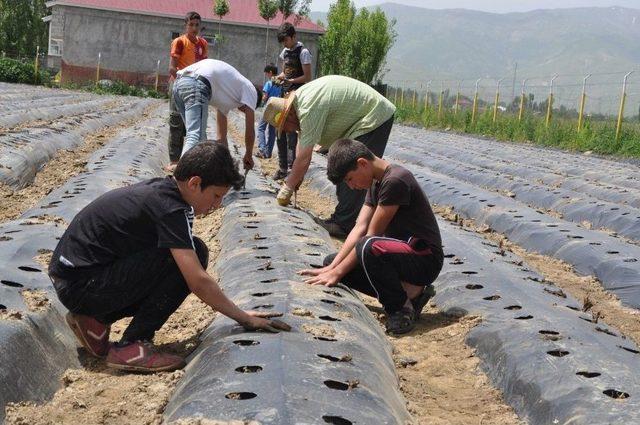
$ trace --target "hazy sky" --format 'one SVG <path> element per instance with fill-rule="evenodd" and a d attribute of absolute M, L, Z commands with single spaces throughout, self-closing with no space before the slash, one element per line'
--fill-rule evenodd
<path fill-rule="evenodd" d="M 591 7 L 596 6 L 601 7 L 616 6 L 620 6 L 640 9 L 640 0 L 529 0 L 391 0 L 390 2 L 403 4 L 420 7 L 441 9 L 448 8 L 461 8 L 501 13 L 514 12 L 520 12 L 539 9 L 582 7 Z M 331 3 L 335 2 L 335 0 L 312 0 L 312 11 L 327 11 Z M 388 2 L 383 0 L 354 0 L 356 7 L 368 6 Z"/>

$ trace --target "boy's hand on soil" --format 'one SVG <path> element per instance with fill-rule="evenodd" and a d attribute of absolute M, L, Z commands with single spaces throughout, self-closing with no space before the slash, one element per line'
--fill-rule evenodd
<path fill-rule="evenodd" d="M 290 331 L 292 327 L 282 321 L 273 319 L 264 318 L 264 316 L 273 317 L 277 315 L 281 316 L 282 314 L 278 313 L 274 314 L 275 313 L 260 312 L 248 311 L 248 313 L 251 317 L 247 323 L 242 323 L 242 325 L 245 329 L 250 331 L 263 330 L 270 332 L 277 333 L 280 331 Z"/>
<path fill-rule="evenodd" d="M 340 277 L 335 271 L 332 270 L 324 272 L 304 280 L 305 283 L 312 285 L 320 285 L 330 287 L 336 286 L 340 279 Z"/>
<path fill-rule="evenodd" d="M 316 269 L 304 269 L 297 272 L 298 275 L 305 276 L 317 276 L 323 273 L 329 272 L 331 270 L 330 266 L 320 268 Z"/>

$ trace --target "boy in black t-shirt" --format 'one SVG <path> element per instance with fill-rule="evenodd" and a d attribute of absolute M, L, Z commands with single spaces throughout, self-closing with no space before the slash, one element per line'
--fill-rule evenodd
<path fill-rule="evenodd" d="M 107 366 L 119 369 L 143 372 L 166 371 L 182 367 L 185 361 L 178 356 L 157 352 L 151 344 L 154 335 L 191 292 L 217 311 L 237 321 L 247 329 L 287 330 L 288 326 L 261 313 L 241 310 L 225 296 L 215 281 L 207 274 L 208 250 L 203 242 L 192 235 L 193 216 L 207 213 L 219 207 L 230 187 L 239 188 L 243 179 L 227 148 L 221 144 L 202 143 L 187 152 L 178 163 L 173 177 L 155 178 L 108 192 L 93 201 L 76 215 L 56 247 L 48 270 L 59 298 L 68 311 L 67 321 L 83 346 L 95 357 L 107 357 Z M 125 317 L 133 317 L 119 343 L 109 346 L 110 324 Z"/>
<path fill-rule="evenodd" d="M 375 155 L 362 143 L 351 139 L 343 139 L 334 143 L 329 150 L 327 168 L 328 178 L 335 184 L 343 181 L 352 189 L 368 190 L 365 202 L 360 212 L 355 225 L 339 252 L 326 258 L 322 269 L 301 270 L 300 274 L 312 276 L 304 281 L 314 285 L 335 286 L 339 281 L 358 291 L 377 298 L 384 308 L 388 316 L 386 327 L 389 333 L 400 334 L 408 332 L 412 329 L 424 306 L 434 293 L 431 284 L 437 277 L 443 265 L 442 243 L 438 226 L 428 200 L 411 172 L 398 165 L 391 164 Z"/>

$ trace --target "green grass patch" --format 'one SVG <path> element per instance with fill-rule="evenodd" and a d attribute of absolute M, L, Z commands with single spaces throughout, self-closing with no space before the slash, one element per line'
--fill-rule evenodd
<path fill-rule="evenodd" d="M 586 119 L 582 129 L 578 132 L 576 119 L 554 118 L 547 127 L 545 117 L 540 114 L 525 113 L 522 120 L 518 120 L 518 116 L 511 113 L 499 113 L 496 122 L 493 122 L 493 112 L 491 108 L 479 113 L 472 124 L 472 111 L 463 109 L 456 114 L 451 110 L 444 110 L 439 114 L 436 108 L 414 108 L 410 106 L 397 106 L 397 118 L 399 122 L 419 125 L 428 128 L 479 135 L 503 141 L 526 142 L 573 151 L 591 151 L 598 154 L 640 158 L 640 123 L 624 122 L 619 140 L 616 140 L 616 121 L 598 121 Z"/>

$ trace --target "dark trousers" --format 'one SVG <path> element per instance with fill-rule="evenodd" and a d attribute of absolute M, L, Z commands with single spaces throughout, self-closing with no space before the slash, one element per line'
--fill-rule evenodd
<path fill-rule="evenodd" d="M 177 162 L 180 158 L 183 148 L 184 139 L 186 135 L 186 129 L 181 115 L 173 99 L 173 80 L 169 86 L 170 106 L 169 129 L 169 136 L 168 143 L 169 157 L 171 162 Z"/>
<path fill-rule="evenodd" d="M 296 150 L 297 146 L 298 136 L 296 132 L 290 133 L 282 133 L 277 139 L 278 154 L 279 166 L 280 170 L 284 170 L 285 171 L 291 168 L 295 159 L 296 155 Z"/>
<path fill-rule="evenodd" d="M 109 324 L 126 317 L 134 317 L 122 337 L 122 341 L 152 340 L 156 332 L 178 308 L 190 292 L 188 287 L 169 250 L 165 249 L 154 249 L 137 253 L 129 257 L 117 261 L 97 271 L 91 276 L 85 279 L 70 281 L 53 278 L 55 289 L 62 304 L 71 312 L 92 317 L 104 324 Z M 203 267 L 207 268 L 208 258 L 208 249 L 201 239 L 193 238 L 197 254 Z"/>
<path fill-rule="evenodd" d="M 335 222 L 340 225 L 345 232 L 350 232 L 353 228 L 360 211 L 364 203 L 366 195 L 366 190 L 356 190 L 350 189 L 346 183 L 340 182 L 336 187 L 336 191 L 338 203 L 332 217 Z M 370 151 L 379 157 L 383 156 L 389 137 L 393 125 L 394 117 L 391 118 L 374 130 L 358 137 L 355 139 L 366 145 Z"/>
<path fill-rule="evenodd" d="M 442 269 L 443 261 L 443 255 L 441 249 L 432 248 L 425 245 L 423 241 L 416 239 L 411 239 L 409 243 L 397 239 L 365 236 L 359 240 L 355 248 L 358 260 L 358 264 L 353 270 L 343 277 L 341 282 L 350 288 L 378 299 L 387 313 L 391 314 L 401 309 L 407 300 L 407 295 L 400 282 L 404 282 L 420 286 L 430 285 L 437 277 Z M 337 254 L 331 254 L 324 259 L 324 266 L 329 265 Z"/>

